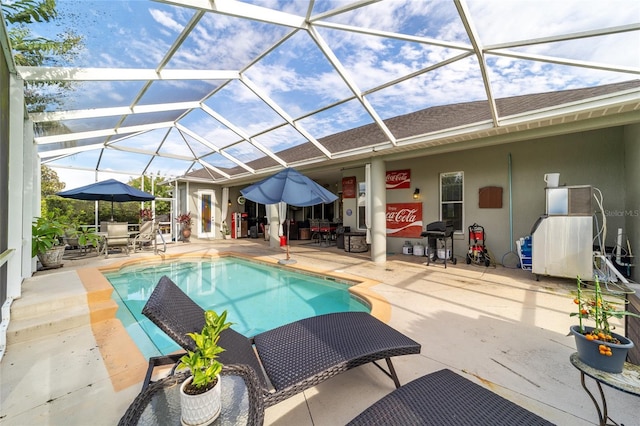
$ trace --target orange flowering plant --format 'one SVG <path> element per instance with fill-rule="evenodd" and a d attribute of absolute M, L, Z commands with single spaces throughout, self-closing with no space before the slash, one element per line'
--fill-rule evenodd
<path fill-rule="evenodd" d="M 578 276 L 577 283 L 577 294 L 573 302 L 578 306 L 577 312 L 570 313 L 570 316 L 577 316 L 579 319 L 579 327 L 580 331 L 589 340 L 596 340 L 618 344 L 621 342 L 612 335 L 613 326 L 608 322 L 611 317 L 622 319 L 626 315 L 639 316 L 622 308 L 627 304 L 626 297 L 630 290 L 619 286 L 619 290 L 612 290 L 607 287 L 607 291 L 603 292 L 602 287 L 597 277 L 593 285 L 586 284 Z M 583 324 L 583 320 L 593 320 L 595 324 L 592 330 L 587 331 Z"/>

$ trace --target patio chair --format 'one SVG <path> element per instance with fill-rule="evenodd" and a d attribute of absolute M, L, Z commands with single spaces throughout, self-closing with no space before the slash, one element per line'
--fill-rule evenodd
<path fill-rule="evenodd" d="M 129 256 L 129 248 L 130 242 L 128 229 L 128 225 L 125 223 L 109 223 L 107 230 L 107 234 L 104 241 L 105 245 L 104 249 L 105 253 L 105 258 L 108 258 L 109 250 L 116 248 L 121 248 Z"/>
<path fill-rule="evenodd" d="M 318 219 L 310 219 L 310 228 L 311 238 L 312 242 L 316 242 L 314 241 L 317 240 L 317 244 L 320 244 L 321 240 L 320 224 L 320 220 Z"/>
<path fill-rule="evenodd" d="M 463 426 L 490 425 L 495 426 L 532 425 L 553 425 L 546 420 L 518 405 L 475 383 L 447 369 L 443 369 L 416 379 L 395 390 L 372 405 L 348 423 L 348 426 L 390 426 L 395 425 L 399 426 L 412 425 Z"/>
<path fill-rule="evenodd" d="M 152 245 L 154 250 L 154 254 L 157 254 L 156 243 L 156 236 L 158 232 L 158 225 L 151 221 L 144 221 L 140 226 L 139 232 L 133 239 L 132 245 L 135 252 L 139 250 L 141 251 L 145 245 Z"/>
<path fill-rule="evenodd" d="M 335 230 L 335 227 L 332 228 L 329 220 L 320 220 L 319 222 L 320 244 L 330 245 L 332 241 L 332 234 Z"/>
<path fill-rule="evenodd" d="M 248 338 L 232 329 L 224 330 L 220 338 L 220 346 L 226 349 L 218 357 L 223 364 L 243 364 L 251 366 L 260 378 L 265 406 L 271 406 L 352 368 L 372 362 L 393 380 L 397 388 L 400 384 L 390 358 L 394 356 L 420 353 L 421 345 L 365 312 L 343 312 L 317 316 L 293 322 Z M 141 312 L 146 316 L 184 349 L 194 350 L 194 342 L 186 333 L 200 332 L 204 323 L 204 310 L 191 299 L 168 277 L 163 275 Z M 149 384 L 155 366 L 175 363 L 182 354 L 151 358 L 143 389 Z M 383 359 L 387 360 L 388 372 L 375 362 Z"/>

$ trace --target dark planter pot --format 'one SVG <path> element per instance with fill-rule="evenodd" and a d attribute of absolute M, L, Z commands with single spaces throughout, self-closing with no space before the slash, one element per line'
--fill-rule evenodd
<path fill-rule="evenodd" d="M 634 345 L 632 341 L 625 337 L 611 332 L 613 337 L 617 338 L 622 344 L 609 343 L 596 340 L 588 340 L 580 331 L 579 325 L 575 325 L 570 328 L 571 333 L 574 335 L 579 359 L 586 364 L 594 368 L 604 371 L 614 373 L 618 373 L 622 372 L 627 353 Z M 601 355 L 599 351 L 599 345 L 605 345 L 611 348 L 612 356 Z M 586 332 L 590 332 L 594 327 L 584 327 Z"/>
<path fill-rule="evenodd" d="M 191 228 L 183 228 L 181 232 L 183 241 L 188 242 L 190 238 L 191 234 Z"/>

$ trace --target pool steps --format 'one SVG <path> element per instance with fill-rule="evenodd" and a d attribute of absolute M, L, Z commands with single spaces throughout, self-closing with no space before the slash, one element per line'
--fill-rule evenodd
<path fill-rule="evenodd" d="M 7 344 L 29 341 L 115 317 L 117 305 L 111 298 L 111 291 L 100 289 L 92 292 L 85 289 L 74 270 L 73 272 L 60 272 L 55 287 L 50 285 L 45 286 L 39 285 L 38 277 L 33 277 L 33 280 L 22 286 L 22 297 L 14 301 L 11 308 L 11 320 L 7 332 Z"/>

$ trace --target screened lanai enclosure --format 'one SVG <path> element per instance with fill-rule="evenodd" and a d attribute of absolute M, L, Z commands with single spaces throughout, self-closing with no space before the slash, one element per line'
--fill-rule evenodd
<path fill-rule="evenodd" d="M 336 164 L 377 155 L 454 144 L 482 135 L 517 131 L 525 126 L 543 126 L 554 100 L 515 107 L 498 100 L 523 95 L 591 87 L 637 79 L 640 68 L 639 39 L 640 6 L 635 2 L 566 1 L 542 4 L 538 1 L 447 1 L 393 0 L 327 1 L 321 0 L 265 1 L 202 0 L 166 1 L 63 1 L 58 1 L 59 16 L 55 23 L 33 25 L 35 33 L 50 37 L 68 29 L 82 36 L 81 51 L 43 67 L 17 67 L 17 74 L 27 82 L 67 81 L 72 84 L 43 111 L 31 113 L 39 158 L 64 178 L 83 171 L 89 180 L 95 180 L 95 172 L 176 177 L 190 174 L 219 183 L 240 178 L 254 179 L 287 167 Z M 432 119 L 429 110 L 463 103 L 474 107 L 472 114 L 451 114 L 447 120 Z M 401 118 L 423 111 L 409 126 Z M 347 132 L 364 127 L 366 132 L 349 137 Z M 581 109 L 574 105 L 571 114 Z"/>
<path fill-rule="evenodd" d="M 440 219 L 442 173 L 464 176 L 459 222 L 463 230 L 480 217 L 501 252 L 507 251 L 515 238 L 508 225 L 524 235 L 542 209 L 541 175 L 560 171 L 564 179 L 604 186 L 613 228 L 623 226 L 634 249 L 640 246 L 640 187 L 640 2 L 635 0 L 509 1 L 463 0 L 209 0 L 57 1 L 57 18 L 51 22 L 34 22 L 26 25 L 32 36 L 54 39 L 63 33 L 77 35 L 81 43 L 68 54 L 45 56 L 37 67 L 15 61 L 18 25 L 7 22 L 4 12 L 13 1 L 2 0 L 0 83 L 0 294 L 4 331 L 12 298 L 19 297 L 22 280 L 32 275 L 36 263 L 30 255 L 31 220 L 40 214 L 40 164 L 50 166 L 69 189 L 112 177 L 124 181 L 146 175 L 181 184 L 172 195 L 176 204 L 202 194 L 215 202 L 215 228 L 241 203 L 236 201 L 240 189 L 290 166 L 318 181 L 330 174 L 337 182 L 348 177 L 360 193 L 327 210 L 354 225 L 370 227 L 365 217 L 371 209 L 372 259 L 386 260 L 385 204 L 417 202 L 424 211 L 424 223 Z M 519 188 L 500 210 L 480 210 L 475 198 L 481 185 L 499 185 L 508 191 L 506 157 L 520 159 L 513 184 Z M 385 171 L 412 170 L 412 186 L 401 191 L 385 190 Z M 36 91 L 48 100 L 36 106 L 25 101 Z M 365 193 L 377 202 L 360 205 L 359 196 Z M 388 238 L 390 246 L 401 247 L 401 239 Z M 261 216 L 264 207 L 252 207 Z M 457 244 L 466 244 L 459 232 Z"/>

